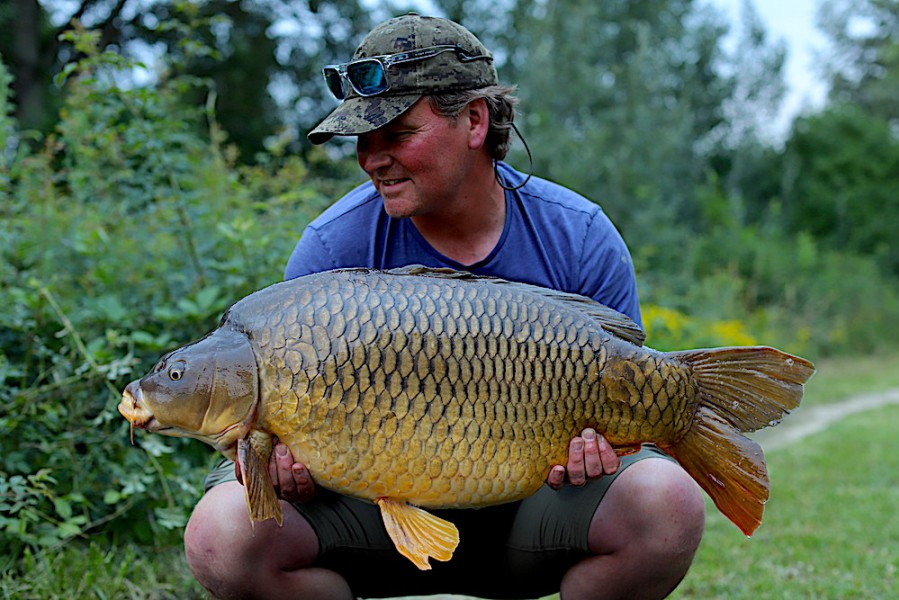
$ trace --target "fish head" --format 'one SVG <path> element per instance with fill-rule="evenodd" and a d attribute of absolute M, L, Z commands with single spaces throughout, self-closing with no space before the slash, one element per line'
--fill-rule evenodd
<path fill-rule="evenodd" d="M 189 437 L 201 440 L 229 456 L 233 455 L 237 441 L 251 428 L 255 419 L 259 393 L 257 361 L 246 335 L 237 331 L 219 329 L 201 340 L 174 350 L 161 358 L 152 371 L 142 378 L 128 383 L 117 410 L 136 428 L 174 437 Z"/>

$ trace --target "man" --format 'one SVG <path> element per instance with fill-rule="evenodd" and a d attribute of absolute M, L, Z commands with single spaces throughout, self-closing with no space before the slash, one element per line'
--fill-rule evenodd
<path fill-rule="evenodd" d="M 491 55 L 471 33 L 453 22 L 413 14 L 393 19 L 375 28 L 363 41 L 350 63 L 324 68 L 329 87 L 344 102 L 309 135 L 312 143 L 322 143 L 334 135 L 357 135 L 357 160 L 372 181 L 347 194 L 307 227 L 288 262 L 285 278 L 341 267 L 391 268 L 414 263 L 460 269 L 587 295 L 641 322 L 632 265 L 625 243 L 598 206 L 555 184 L 519 173 L 503 163 L 513 116 L 511 89 L 498 86 Z M 280 445 L 270 467 L 285 512 L 283 528 L 270 521 L 249 525 L 243 491 L 230 464 L 219 468 L 207 482 L 208 491 L 196 508 L 184 535 L 188 563 L 201 584 L 221 598 L 341 598 L 446 593 L 515 598 L 537 597 L 560 591 L 563 598 L 660 598 L 671 592 L 685 575 L 700 540 L 704 523 L 704 503 L 697 486 L 678 465 L 650 446 L 620 461 L 604 439 L 589 428 L 571 442 L 567 465 L 552 468 L 545 487 L 522 502 L 478 509 L 433 511 L 459 526 L 461 543 L 451 561 L 435 564 L 432 571 L 420 571 L 394 550 L 374 505 L 316 488 L 309 472 Z"/>

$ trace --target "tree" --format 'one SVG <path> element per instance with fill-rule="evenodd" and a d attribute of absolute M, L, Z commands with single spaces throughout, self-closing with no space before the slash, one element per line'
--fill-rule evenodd
<path fill-rule="evenodd" d="M 895 127 L 899 125 L 899 28 L 899 0 L 824 0 L 818 14 L 818 23 L 822 30 L 829 38 L 834 50 L 826 67 L 831 83 L 830 100 L 835 103 L 856 103 L 866 111 L 889 122 Z"/>
<path fill-rule="evenodd" d="M 899 0 L 866 0 L 860 3 L 841 0 L 828 0 L 822 4 L 818 17 L 820 26 L 830 39 L 833 51 L 826 64 L 831 83 L 828 106 L 822 112 L 796 120 L 785 149 L 782 173 L 782 195 L 785 226 L 789 232 L 807 232 L 828 248 L 875 257 L 887 273 L 899 274 L 899 250 L 895 243 L 895 225 L 899 220 L 899 179 L 899 78 L 899 42 L 894 34 L 899 28 Z"/>
<path fill-rule="evenodd" d="M 772 41 L 757 11 L 749 0 L 744 0 L 741 13 L 741 23 L 736 42 L 725 63 L 725 73 L 733 83 L 732 93 L 724 102 L 725 122 L 718 130 L 719 137 L 712 146 L 712 165 L 725 192 L 727 216 L 740 226 L 755 222 L 764 216 L 771 199 L 779 195 L 780 175 L 780 153 L 771 146 L 773 140 L 770 125 L 777 115 L 785 94 L 784 69 L 787 51 L 783 40 Z"/>
<path fill-rule="evenodd" d="M 741 22 L 735 47 L 728 57 L 725 69 L 728 77 L 732 78 L 734 85 L 732 93 L 725 103 L 728 130 L 726 144 L 733 146 L 760 141 L 761 134 L 777 115 L 786 91 L 783 74 L 787 53 L 786 46 L 783 40 L 772 40 L 751 0 L 743 0 L 741 12 Z"/>
<path fill-rule="evenodd" d="M 59 46 L 56 36 L 59 31 L 50 25 L 47 15 L 36 0 L 14 0 L 0 5 L 0 58 L 11 67 L 13 79 L 12 89 L 15 96 L 15 116 L 25 129 L 49 130 L 52 125 L 57 99 L 50 94 L 54 62 Z"/>
<path fill-rule="evenodd" d="M 263 149 L 264 141 L 284 128 L 292 130 L 296 151 L 310 148 L 303 135 L 334 106 L 321 82 L 320 65 L 347 58 L 370 26 L 369 10 L 357 1 L 335 0 L 309 0 L 303 3 L 286 0 L 209 0 L 190 2 L 182 0 L 83 0 L 75 3 L 58 1 L 16 0 L 0 8 L 0 55 L 13 71 L 16 116 L 23 127 L 49 131 L 57 120 L 60 90 L 52 80 L 77 55 L 62 36 L 78 24 L 100 33 L 100 48 L 114 48 L 125 56 L 147 62 L 152 76 L 168 76 L 153 70 L 159 64 L 173 61 L 153 61 L 159 53 L 186 59 L 173 67 L 184 73 L 209 79 L 215 92 L 218 121 L 246 160 L 252 160 L 255 153 Z M 185 48 L 184 30 L 192 31 L 193 41 Z M 201 44 L 212 51 L 201 56 L 196 51 Z M 206 97 L 193 97 L 202 107 Z"/>
<path fill-rule="evenodd" d="M 894 274 L 899 274 L 899 248 L 896 244 L 895 224 L 899 222 L 899 178 L 899 140 L 878 116 L 870 114 L 857 104 L 834 105 L 821 113 L 798 120 L 785 152 L 784 181 L 784 209 L 788 231 L 807 232 L 833 249 L 875 256 L 884 268 Z"/>
<path fill-rule="evenodd" d="M 691 189 L 703 178 L 707 166 L 702 156 L 702 142 L 724 121 L 723 102 L 731 94 L 732 83 L 718 73 L 719 43 L 725 27 L 716 19 L 696 10 L 691 0 L 655 0 L 643 2 L 571 0 L 560 2 L 519 1 L 511 12 L 501 77 L 520 85 L 522 128 L 532 148 L 536 173 L 574 188 L 603 205 L 635 247 L 659 247 L 676 243 L 679 236 L 695 224 L 698 216 Z"/>

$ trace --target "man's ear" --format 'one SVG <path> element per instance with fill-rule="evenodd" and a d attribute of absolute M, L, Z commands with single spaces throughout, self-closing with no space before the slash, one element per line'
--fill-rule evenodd
<path fill-rule="evenodd" d="M 490 123 L 489 111 L 485 98 L 479 98 L 469 103 L 466 109 L 469 120 L 469 149 L 477 149 L 482 147 L 485 143 Z"/>

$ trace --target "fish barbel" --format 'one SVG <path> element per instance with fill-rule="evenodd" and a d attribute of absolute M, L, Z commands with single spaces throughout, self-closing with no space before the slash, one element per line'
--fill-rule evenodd
<path fill-rule="evenodd" d="M 654 443 L 676 459 L 742 531 L 750 536 L 760 523 L 770 488 L 762 448 L 742 434 L 773 425 L 800 403 L 804 384 L 815 371 L 810 361 L 767 347 L 737 347 L 663 353 L 643 346 L 644 332 L 627 317 L 582 296 L 465 273 L 414 266 L 388 271 L 345 269 L 311 275 L 267 287 L 235 303 L 207 337 L 164 355 L 151 373 L 127 386 L 118 410 L 135 427 L 163 434 L 201 439 L 241 464 L 250 520 L 281 519 L 281 509 L 267 470 L 275 438 L 289 447 L 295 459 L 305 464 L 319 486 L 379 504 L 386 528 L 400 552 L 424 570 L 430 557 L 448 561 L 459 541 L 456 527 L 423 509 L 480 506 L 523 499 L 541 487 L 553 465 L 566 463 L 569 441 L 587 427 L 596 428 L 621 455 L 634 451 L 644 442 Z"/>

